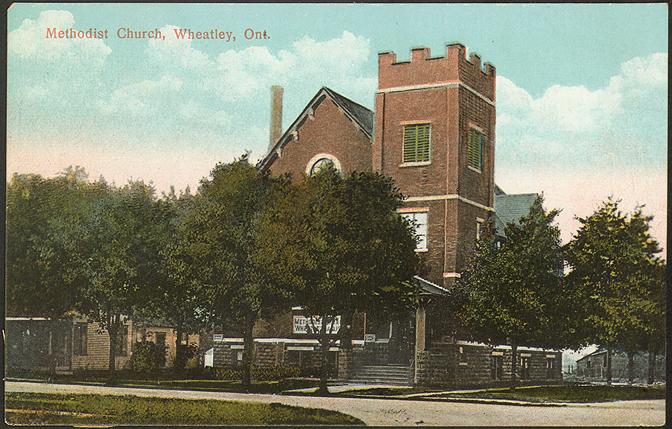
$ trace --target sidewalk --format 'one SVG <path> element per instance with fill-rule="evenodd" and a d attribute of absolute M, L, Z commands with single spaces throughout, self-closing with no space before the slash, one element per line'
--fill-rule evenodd
<path fill-rule="evenodd" d="M 405 394 L 400 393 L 407 388 L 396 385 L 370 384 L 341 384 L 343 385 L 328 386 L 329 393 L 336 394 L 354 392 L 360 390 L 376 389 L 383 388 L 401 390 L 399 395 L 382 395 L 370 394 L 357 395 L 358 398 L 367 399 L 402 400 L 428 400 L 440 402 L 454 402 L 484 404 L 498 404 L 520 406 L 520 405 L 533 406 L 542 406 L 555 407 L 573 405 L 566 402 L 534 402 L 521 400 L 466 397 L 462 398 L 458 397 L 449 397 L 443 398 L 442 395 L 472 393 L 494 391 L 501 391 L 505 389 L 500 387 L 496 388 L 465 389 L 459 390 L 451 390 L 431 392 L 424 392 Z M 309 388 L 293 389 L 280 392 L 284 395 L 317 393 L 318 387 L 311 387 Z M 441 398 L 433 398 L 438 396 Z"/>
<path fill-rule="evenodd" d="M 172 390 L 37 383 L 16 382 L 8 381 L 5 385 L 6 392 L 28 392 L 62 394 L 98 394 L 190 399 L 209 399 L 271 403 L 334 410 L 357 417 L 369 425 L 384 426 L 434 425 L 447 426 L 455 425 L 502 426 L 595 426 L 615 426 L 662 425 L 665 421 L 665 400 L 646 400 L 577 405 L 569 405 L 562 407 L 533 407 L 526 404 L 478 403 L 464 403 L 439 400 L 405 400 L 387 396 L 386 400 L 369 398 L 303 396 Z"/>

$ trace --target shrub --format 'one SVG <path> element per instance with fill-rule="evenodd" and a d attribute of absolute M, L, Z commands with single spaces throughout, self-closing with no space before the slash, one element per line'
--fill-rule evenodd
<path fill-rule="evenodd" d="M 260 381 L 271 381 L 280 380 L 285 378 L 296 377 L 300 376 L 300 369 L 296 367 L 283 365 L 279 365 L 268 368 L 252 366 L 252 379 Z M 236 380 L 242 378 L 243 369 L 239 368 L 214 368 L 214 374 L 215 378 L 225 380 Z"/>
<path fill-rule="evenodd" d="M 132 371 L 137 372 L 149 372 L 165 367 L 165 346 L 159 346 L 154 343 L 155 342 L 145 341 L 135 343 L 132 355 L 129 361 L 129 366 Z"/>

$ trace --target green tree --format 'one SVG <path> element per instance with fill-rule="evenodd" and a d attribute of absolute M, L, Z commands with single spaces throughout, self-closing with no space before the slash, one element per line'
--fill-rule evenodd
<path fill-rule="evenodd" d="M 6 269 L 7 315 L 61 317 L 75 308 L 80 285 L 77 278 L 68 275 L 69 260 L 66 250 L 69 245 L 67 225 L 84 216 L 94 200 L 107 191 L 104 179 L 94 183 L 88 182 L 86 172 L 80 167 L 68 167 L 57 177 L 47 178 L 34 174 L 14 174 L 7 187 L 7 213 Z"/>
<path fill-rule="evenodd" d="M 566 256 L 571 269 L 569 280 L 582 291 L 585 323 L 588 329 L 586 336 L 592 342 L 603 345 L 607 351 L 607 382 L 612 383 L 611 356 L 615 349 L 625 350 L 629 357 L 631 379 L 633 355 L 640 347 L 642 336 L 661 334 L 655 323 L 664 307 L 660 305 L 660 276 L 656 273 L 662 263 L 657 254 L 661 251 L 657 241 L 650 236 L 650 223 L 653 217 L 644 215 L 640 205 L 630 214 L 623 214 L 619 207 L 620 201 L 610 197 L 590 216 L 578 219 L 581 226 L 567 247 Z"/>
<path fill-rule="evenodd" d="M 214 168 L 209 177 L 202 179 L 198 194 L 194 197 L 193 208 L 186 215 L 182 231 L 186 264 L 194 264 L 203 302 L 207 303 L 206 314 L 215 322 L 223 325 L 230 324 L 242 327 L 244 340 L 243 361 L 244 368 L 242 381 L 248 390 L 250 386 L 253 347 L 253 328 L 259 318 L 272 312 L 283 305 L 283 297 L 270 287 L 271 283 L 264 278 L 252 257 L 256 244 L 254 231 L 260 213 L 275 192 L 283 187 L 284 179 L 271 178 L 269 174 L 258 171 L 249 161 L 247 154 L 228 164 L 220 163 Z"/>
<path fill-rule="evenodd" d="M 662 262 L 653 265 L 653 272 L 649 282 L 647 282 L 648 288 L 648 298 L 644 304 L 647 330 L 642 338 L 642 349 L 648 350 L 648 362 L 647 381 L 650 385 L 655 381 L 656 365 L 656 356 L 662 351 L 665 346 L 666 300 L 666 264 Z"/>
<path fill-rule="evenodd" d="M 109 375 L 111 382 L 115 377 L 115 358 L 120 337 L 119 333 L 126 318 L 143 309 L 150 302 L 152 284 L 156 281 L 155 262 L 161 244 L 156 230 L 161 220 L 157 213 L 153 187 L 136 180 L 121 188 L 114 188 L 96 201 L 86 217 L 68 226 L 69 234 L 67 254 L 71 261 L 69 275 L 83 279 L 78 299 L 78 310 L 97 323 L 109 333 Z"/>
<path fill-rule="evenodd" d="M 517 350 L 519 345 L 533 345 L 553 348 L 566 346 L 570 336 L 563 334 L 572 327 L 564 308 L 569 300 L 569 294 L 563 283 L 562 268 L 563 262 L 559 228 L 554 223 L 558 210 L 543 210 L 543 200 L 540 196 L 532 205 L 528 214 L 517 223 L 510 223 L 505 226 L 505 237 L 497 239 L 490 225 L 478 242 L 475 254 L 456 285 L 454 294 L 461 305 L 460 313 L 463 325 L 474 339 L 491 344 L 509 343 L 512 347 L 511 376 L 511 388 L 515 388 L 517 373 Z"/>
<path fill-rule="evenodd" d="M 412 307 L 418 297 L 412 280 L 418 265 L 412 226 L 395 212 L 402 206 L 402 196 L 394 186 L 392 180 L 381 175 L 369 173 L 353 173 L 344 179 L 333 168 L 325 167 L 316 174 L 296 183 L 266 208 L 258 225 L 255 254 L 257 265 L 276 288 L 290 297 L 294 305 L 301 305 L 306 317 L 317 322 L 313 324 L 320 342 L 321 362 L 320 392 L 327 393 L 328 351 L 335 341 L 334 322 L 337 317 L 357 311 L 378 310 L 398 311 Z"/>
<path fill-rule="evenodd" d="M 161 244 L 153 270 L 156 280 L 151 290 L 151 304 L 146 307 L 147 313 L 150 317 L 157 317 L 175 328 L 176 334 L 174 371 L 178 373 L 184 368 L 186 351 L 182 344 L 182 335 L 197 332 L 202 328 L 205 320 L 203 313 L 204 305 L 202 301 L 196 271 L 197 267 L 188 251 L 185 230 L 185 218 L 194 206 L 194 196 L 190 193 L 188 188 L 178 196 L 172 187 L 170 192 L 164 195 L 157 203 L 159 221 L 157 223 L 157 239 Z"/>

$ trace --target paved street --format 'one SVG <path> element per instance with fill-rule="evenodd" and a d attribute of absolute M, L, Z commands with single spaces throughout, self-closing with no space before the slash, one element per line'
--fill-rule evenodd
<path fill-rule="evenodd" d="M 257 394 L 125 388 L 20 382 L 7 381 L 5 387 L 7 392 L 74 393 L 104 394 L 189 399 L 206 399 L 263 402 L 335 410 L 357 417 L 370 425 L 449 425 L 516 426 L 523 425 L 546 426 L 571 426 L 600 425 L 613 426 L 662 425 L 665 421 L 665 400 L 623 401 L 597 404 L 556 407 L 524 406 L 382 399 L 366 399 L 309 397 Z"/>

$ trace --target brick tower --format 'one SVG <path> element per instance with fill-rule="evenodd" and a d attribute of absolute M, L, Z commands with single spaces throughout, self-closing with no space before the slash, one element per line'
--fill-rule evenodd
<path fill-rule="evenodd" d="M 483 224 L 494 211 L 495 101 L 495 68 L 488 63 L 482 70 L 480 57 L 473 53 L 467 60 L 465 47 L 460 44 L 449 44 L 445 56 L 432 58 L 428 48 L 412 48 L 410 61 L 396 62 L 396 54 L 389 52 L 380 53 L 378 89 L 375 99 L 375 125 L 372 158 L 373 169 L 394 178 L 407 200 L 401 212 L 419 222 L 417 233 L 421 237 L 417 252 L 421 252 L 429 270 L 422 277 L 440 286 L 450 286 L 464 268 L 468 254 L 472 251 Z"/>

